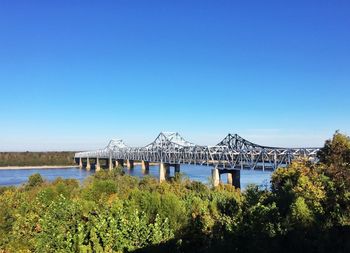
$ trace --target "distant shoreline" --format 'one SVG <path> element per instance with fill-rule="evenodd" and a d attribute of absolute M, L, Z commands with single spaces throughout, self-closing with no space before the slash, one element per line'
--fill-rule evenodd
<path fill-rule="evenodd" d="M 0 167 L 0 170 L 18 170 L 35 169 L 52 169 L 69 168 L 77 168 L 80 167 L 76 165 L 72 165 L 66 166 L 68 165 L 60 166 L 59 165 L 55 166 L 43 165 L 41 166 L 6 166 Z"/>

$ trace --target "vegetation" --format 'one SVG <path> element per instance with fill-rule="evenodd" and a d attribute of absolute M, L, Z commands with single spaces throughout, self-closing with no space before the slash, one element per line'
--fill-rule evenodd
<path fill-rule="evenodd" d="M 64 166 L 65 165 L 74 165 L 74 152 L 0 152 L 0 166 L 40 166 L 47 165 L 51 166 L 60 165 Z"/>
<path fill-rule="evenodd" d="M 337 132 L 331 140 L 327 141 L 319 156 L 322 164 L 311 164 L 306 161 L 295 162 L 287 169 L 279 169 L 274 172 L 271 181 L 271 189 L 263 189 L 252 185 L 243 192 L 225 184 L 215 188 L 210 188 L 198 182 L 179 180 L 158 184 L 155 179 L 148 177 L 139 179 L 122 174 L 120 170 L 98 172 L 81 185 L 75 180 L 64 180 L 60 178 L 50 183 L 43 181 L 39 174 L 31 176 L 27 184 L 20 188 L 9 187 L 0 189 L 0 251 L 9 252 L 350 252 L 350 155 L 350 138 Z"/>

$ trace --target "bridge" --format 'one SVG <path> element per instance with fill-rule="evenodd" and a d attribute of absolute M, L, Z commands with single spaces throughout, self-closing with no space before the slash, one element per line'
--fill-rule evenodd
<path fill-rule="evenodd" d="M 153 142 L 143 147 L 130 147 L 121 140 L 111 140 L 105 148 L 93 151 L 81 152 L 75 154 L 75 160 L 81 168 L 91 169 L 92 163 L 96 171 L 101 170 L 101 159 L 111 171 L 113 167 L 124 166 L 125 162 L 128 169 L 132 169 L 135 162 L 140 162 L 142 170 L 146 173 L 149 169 L 150 163 L 155 163 L 159 164 L 159 182 L 166 180 L 170 177 L 170 168 L 174 167 L 175 171 L 175 175 L 180 172 L 180 164 L 191 164 L 212 166 L 212 178 L 214 186 L 218 185 L 221 180 L 221 174 L 227 173 L 227 177 L 228 183 L 240 188 L 240 171 L 244 169 L 257 170 L 274 170 L 279 167 L 284 167 L 288 165 L 295 159 L 307 159 L 311 161 L 316 161 L 319 148 L 285 148 L 264 146 L 253 143 L 243 138 L 236 134 L 229 134 L 215 146 L 207 146 L 197 145 L 186 140 L 178 133 L 173 132 L 161 132 Z"/>

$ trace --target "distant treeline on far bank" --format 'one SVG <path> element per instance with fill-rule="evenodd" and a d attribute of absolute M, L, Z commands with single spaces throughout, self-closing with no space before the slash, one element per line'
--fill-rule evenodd
<path fill-rule="evenodd" d="M 64 166 L 65 165 L 74 165 L 74 152 L 0 152 L 0 167 L 9 166 L 42 166 L 47 165 L 51 166 L 60 165 Z"/>

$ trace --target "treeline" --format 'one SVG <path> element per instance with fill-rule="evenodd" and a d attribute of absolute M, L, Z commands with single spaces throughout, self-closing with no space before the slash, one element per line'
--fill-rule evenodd
<path fill-rule="evenodd" d="M 279 169 L 274 172 L 271 181 L 271 189 L 262 189 L 253 185 L 242 191 L 226 184 L 212 189 L 200 183 L 179 178 L 171 182 L 158 183 L 155 179 L 148 177 L 141 179 L 124 175 L 120 169 L 99 172 L 92 176 L 82 185 L 72 179 L 66 180 L 59 178 L 51 183 L 44 181 L 39 174 L 32 175 L 27 183 L 20 188 L 8 187 L 0 189 L 0 251 L 9 252 L 217 252 L 350 252 L 350 138 L 336 132 L 332 140 L 327 141 L 319 156 L 321 163 L 316 165 L 304 161 L 296 162 L 287 169 Z"/>
<path fill-rule="evenodd" d="M 59 165 L 74 165 L 74 152 L 0 152 L 0 166 L 35 166 L 52 165 L 50 166 Z"/>

